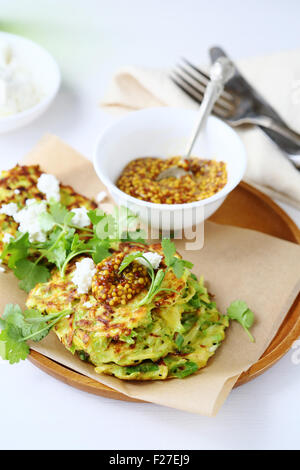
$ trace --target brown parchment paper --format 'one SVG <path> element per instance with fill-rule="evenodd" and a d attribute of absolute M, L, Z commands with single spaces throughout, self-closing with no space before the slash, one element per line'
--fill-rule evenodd
<path fill-rule="evenodd" d="M 218 307 L 224 314 L 229 303 L 238 298 L 245 300 L 255 313 L 256 321 L 252 331 L 257 342 L 251 343 L 239 324 L 233 322 L 227 331 L 226 340 L 206 367 L 197 374 L 182 380 L 176 380 L 138 383 L 134 382 L 125 382 L 115 378 L 96 374 L 92 366 L 81 361 L 66 350 L 60 343 L 54 333 L 50 333 L 41 343 L 32 343 L 32 348 L 66 366 L 117 390 L 131 397 L 191 412 L 207 415 L 215 415 L 230 392 L 239 375 L 257 361 L 269 344 L 274 336 L 300 289 L 300 246 L 254 231 L 206 222 L 205 227 L 205 239 L 204 248 L 199 251 L 184 251 L 183 241 L 176 244 L 183 256 L 194 263 L 194 273 L 205 276 L 210 292 L 214 293 Z M 26 163 L 39 163 L 44 171 L 55 174 L 64 184 L 70 184 L 78 191 L 89 197 L 95 196 L 97 192 L 104 189 L 97 177 L 90 162 L 55 136 L 45 136 L 25 160 Z M 18 281 L 11 273 L 5 274 L 0 273 L 0 308 L 2 312 L 6 303 L 18 303 L 23 306 L 27 295 L 18 289 Z"/>

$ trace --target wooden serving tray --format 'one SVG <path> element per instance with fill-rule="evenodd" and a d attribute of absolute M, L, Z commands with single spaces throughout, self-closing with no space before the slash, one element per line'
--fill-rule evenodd
<path fill-rule="evenodd" d="M 248 184 L 242 182 L 228 197 L 222 206 L 210 219 L 215 222 L 252 229 L 272 235 L 285 240 L 300 244 L 300 231 L 296 225 L 282 209 L 267 196 Z M 277 334 L 267 349 L 259 360 L 240 376 L 235 386 L 241 385 L 260 375 L 274 364 L 289 350 L 293 343 L 300 335 L 300 293 L 284 320 Z M 124 395 L 96 381 L 63 366 L 35 351 L 31 351 L 29 358 L 35 365 L 52 376 L 68 384 L 84 391 L 110 398 L 128 401 L 140 401 Z"/>

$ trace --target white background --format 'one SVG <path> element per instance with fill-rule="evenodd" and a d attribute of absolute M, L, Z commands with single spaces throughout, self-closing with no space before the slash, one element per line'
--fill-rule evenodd
<path fill-rule="evenodd" d="M 141 64 L 153 66 L 171 66 L 183 55 L 199 62 L 206 61 L 208 46 L 221 44 L 235 59 L 299 47 L 300 2 L 296 0 L 209 0 L 122 0 L 0 0 L 0 28 L 30 37 L 46 47 L 55 55 L 62 69 L 63 85 L 55 103 L 39 121 L 18 132 L 0 137 L 0 168 L 12 167 L 46 132 L 55 133 L 90 158 L 96 137 L 100 130 L 113 119 L 97 107 L 112 74 L 119 66 L 126 64 Z M 93 449 L 300 449 L 300 365 L 293 364 L 291 352 L 258 379 L 233 391 L 216 418 L 207 418 L 149 404 L 137 404 L 114 401 L 80 392 L 46 375 L 27 361 L 14 366 L 0 362 L 0 394 L 1 408 L 0 449 Z M 291 216 L 300 224 L 300 212 L 284 206 Z"/>

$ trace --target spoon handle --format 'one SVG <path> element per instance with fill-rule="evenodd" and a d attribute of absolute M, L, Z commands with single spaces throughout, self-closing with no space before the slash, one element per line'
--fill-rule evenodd
<path fill-rule="evenodd" d="M 229 58 L 221 57 L 212 65 L 210 72 L 210 77 L 211 79 L 206 88 L 204 96 L 198 112 L 195 124 L 190 138 L 187 147 L 184 159 L 186 160 L 190 160 L 190 155 L 196 140 L 200 132 L 206 123 L 207 119 L 211 112 L 216 101 L 222 93 L 225 83 L 234 75 L 234 67 Z"/>

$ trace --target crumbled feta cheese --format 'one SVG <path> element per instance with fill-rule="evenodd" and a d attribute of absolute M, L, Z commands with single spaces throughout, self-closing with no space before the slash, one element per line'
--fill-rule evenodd
<path fill-rule="evenodd" d="M 14 192 L 17 196 L 18 195 L 20 194 L 20 190 L 19 189 L 15 189 Z"/>
<path fill-rule="evenodd" d="M 217 345 L 214 345 L 209 348 L 209 352 L 214 352 L 218 349 L 219 345 L 220 344 L 215 344 Z"/>
<path fill-rule="evenodd" d="M 27 199 L 25 202 L 26 206 L 30 206 L 36 204 L 37 202 L 41 202 L 33 198 L 31 199 Z"/>
<path fill-rule="evenodd" d="M 39 178 L 37 183 L 37 187 L 39 191 L 46 195 L 47 202 L 51 199 L 58 201 L 60 200 L 60 193 L 59 182 L 55 176 L 50 174 L 45 174 L 44 172 Z"/>
<path fill-rule="evenodd" d="M 83 302 L 83 306 L 87 308 L 92 308 L 93 307 L 93 303 L 88 301 L 84 303 Z"/>
<path fill-rule="evenodd" d="M 96 197 L 96 201 L 98 204 L 102 202 L 102 201 L 106 199 L 107 195 L 108 194 L 104 191 L 101 191 L 101 193 L 100 191 Z"/>
<path fill-rule="evenodd" d="M 0 210 L 0 214 L 4 214 L 9 216 L 13 216 L 18 212 L 18 208 L 17 204 L 13 203 L 9 203 L 1 206 Z"/>
<path fill-rule="evenodd" d="M 45 201 L 38 201 L 34 199 L 28 199 L 24 208 L 14 215 L 14 219 L 19 225 L 18 230 L 22 233 L 28 232 L 30 242 L 42 242 L 46 241 L 46 232 L 41 229 L 38 219 L 38 216 L 47 211 L 47 206 Z"/>
<path fill-rule="evenodd" d="M 145 252 L 147 253 L 143 253 L 143 257 L 147 259 L 150 263 L 152 265 L 153 269 L 158 269 L 159 266 L 162 259 L 162 256 L 155 252 Z M 137 258 L 136 262 L 137 261 L 141 264 L 147 267 L 149 267 L 149 263 L 147 263 L 144 259 L 140 258 Z"/>
<path fill-rule="evenodd" d="M 92 284 L 92 279 L 96 272 L 95 264 L 91 258 L 83 258 L 82 260 L 76 263 L 76 268 L 72 276 L 72 281 L 77 287 L 77 293 L 81 294 L 89 293 L 88 292 Z"/>
<path fill-rule="evenodd" d="M 72 209 L 72 212 L 75 214 L 71 222 L 72 224 L 82 228 L 90 225 L 91 222 L 87 214 L 89 213 L 85 207 L 81 207 L 79 208 Z"/>
<path fill-rule="evenodd" d="M 5 268 L 2 266 L 2 260 L 0 260 L 0 272 L 5 272 Z"/>
<path fill-rule="evenodd" d="M 2 240 L 4 244 L 5 243 L 9 243 L 11 239 L 15 238 L 12 236 L 14 235 L 8 234 L 10 233 L 5 233 Z"/>

